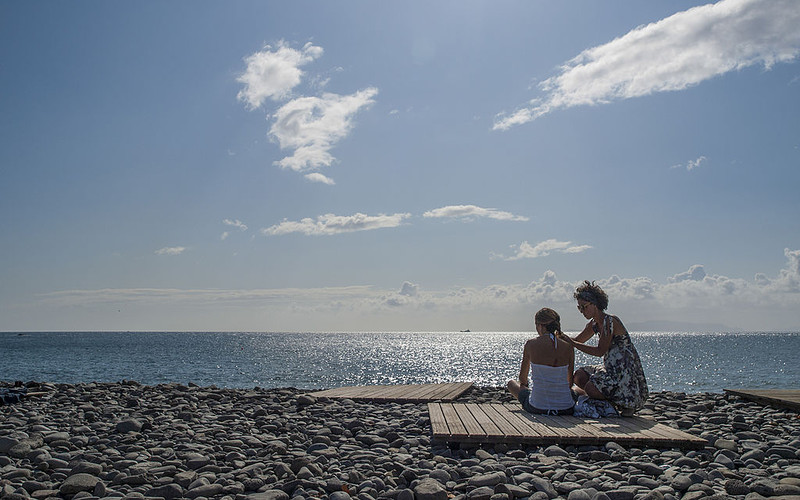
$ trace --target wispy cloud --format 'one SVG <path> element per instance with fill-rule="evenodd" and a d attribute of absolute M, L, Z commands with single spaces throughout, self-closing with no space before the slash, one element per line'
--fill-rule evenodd
<path fill-rule="evenodd" d="M 547 94 L 508 115 L 497 115 L 493 128 L 500 131 L 534 120 L 555 110 L 584 105 L 594 105 L 667 91 L 678 91 L 731 71 L 757 65 L 770 69 L 775 63 L 793 61 L 800 53 L 800 4 L 795 0 L 724 0 L 717 3 L 692 8 L 645 26 L 641 26 L 610 42 L 584 51 L 561 68 L 561 73 L 542 82 L 539 87 Z"/>
<path fill-rule="evenodd" d="M 157 255 L 163 255 L 174 256 L 182 254 L 187 248 L 180 246 L 176 247 L 166 247 L 159 249 L 154 252 Z"/>
<path fill-rule="evenodd" d="M 247 231 L 248 227 L 243 223 L 237 219 L 236 220 L 230 219 L 224 219 L 223 224 L 237 228 L 241 231 Z M 230 233 L 226 231 L 221 234 L 220 239 L 224 241 L 229 237 Z"/>
<path fill-rule="evenodd" d="M 701 156 L 696 159 L 688 161 L 685 165 L 680 164 L 672 166 L 671 168 L 683 168 L 685 167 L 687 171 L 691 171 L 700 166 L 708 159 L 704 156 Z"/>
<path fill-rule="evenodd" d="M 328 177 L 323 174 L 317 172 L 309 173 L 304 176 L 308 181 L 317 182 L 329 185 L 333 185 L 335 184 L 334 180 Z"/>
<path fill-rule="evenodd" d="M 408 213 L 401 213 L 389 215 L 380 214 L 375 217 L 360 213 L 348 216 L 339 216 L 332 214 L 319 215 L 316 219 L 306 218 L 299 221 L 291 221 L 285 220 L 278 224 L 261 230 L 263 234 L 271 236 L 295 233 L 301 233 L 307 235 L 329 235 L 396 227 L 402 224 L 403 221 L 412 215 Z"/>
<path fill-rule="evenodd" d="M 509 261 L 532 258 L 537 258 L 547 256 L 554 252 L 563 253 L 580 253 L 592 248 L 592 246 L 586 245 L 574 245 L 569 241 L 559 241 L 555 239 L 549 239 L 533 245 L 529 244 L 528 241 L 524 241 L 518 246 L 515 245 L 511 247 L 516 249 L 515 255 L 508 257 L 501 255 L 496 255 L 496 257 Z"/>
<path fill-rule="evenodd" d="M 377 88 L 369 87 L 349 95 L 326 93 L 316 96 L 301 96 L 292 98 L 293 90 L 303 82 L 304 73 L 300 67 L 313 61 L 323 54 L 323 48 L 308 43 L 300 50 L 294 49 L 282 40 L 274 47 L 267 45 L 264 49 L 245 58 L 247 69 L 236 80 L 245 85 L 237 97 L 251 109 L 263 108 L 267 100 L 278 101 L 287 101 L 268 117 L 273 122 L 267 135 L 283 149 L 294 150 L 291 154 L 273 163 L 277 166 L 299 172 L 305 172 L 329 166 L 336 160 L 330 152 L 336 143 L 349 135 L 352 129 L 355 115 L 372 104 L 378 92 Z M 319 174 L 305 176 L 309 181 L 335 185 L 329 177 Z M 310 79 L 310 87 L 318 89 L 324 88 L 329 80 L 315 76 Z"/>
<path fill-rule="evenodd" d="M 246 231 L 248 229 L 247 225 L 246 225 L 237 219 L 224 219 L 223 222 L 226 225 L 235 227 L 242 231 Z"/>
<path fill-rule="evenodd" d="M 502 211 L 492 208 L 484 208 L 473 205 L 451 205 L 427 211 L 423 214 L 423 217 L 430 218 L 454 218 L 469 221 L 482 217 L 499 220 L 516 221 L 525 221 L 529 220 L 527 217 L 515 215 L 509 212 Z"/>

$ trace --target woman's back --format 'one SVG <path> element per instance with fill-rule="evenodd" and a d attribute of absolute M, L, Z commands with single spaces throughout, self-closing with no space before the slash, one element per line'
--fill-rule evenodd
<path fill-rule="evenodd" d="M 526 343 L 526 349 L 530 349 L 529 353 L 530 364 L 531 392 L 529 401 L 532 407 L 542 410 L 561 410 L 571 408 L 573 404 L 570 388 L 572 384 L 572 373 L 574 366 L 574 349 L 565 341 L 560 341 L 557 334 L 551 333 L 537 336 Z"/>
<path fill-rule="evenodd" d="M 525 349 L 528 350 L 530 362 L 537 365 L 556 366 L 566 366 L 570 364 L 574 358 L 574 350 L 571 345 L 566 342 L 559 339 L 557 334 L 545 334 L 529 340 L 526 344 Z"/>

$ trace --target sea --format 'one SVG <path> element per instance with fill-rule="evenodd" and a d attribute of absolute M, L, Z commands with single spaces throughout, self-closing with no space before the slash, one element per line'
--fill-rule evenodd
<path fill-rule="evenodd" d="M 231 388 L 276 388 L 321 389 L 357 385 L 414 384 L 470 381 L 479 386 L 503 386 L 518 375 L 524 342 L 531 337 L 531 332 L 371 332 L 367 333 L 143 332 L 0 332 L 0 381 L 68 383 L 136 381 L 148 385 L 174 383 Z M 796 388 L 800 377 L 800 332 L 697 333 L 693 332 L 635 332 L 630 334 L 639 353 L 651 391 L 671 391 L 688 393 L 721 392 L 728 388 L 772 389 Z M 601 359 L 576 352 L 576 366 L 599 363 Z"/>

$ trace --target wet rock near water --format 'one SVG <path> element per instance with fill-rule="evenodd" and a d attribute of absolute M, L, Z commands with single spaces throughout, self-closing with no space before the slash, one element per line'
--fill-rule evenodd
<path fill-rule="evenodd" d="M 29 384 L 33 391 L 46 393 L 0 409 L 0 500 L 21 500 L 121 498 L 134 499 L 170 499 L 281 500 L 315 498 L 338 500 L 516 500 L 535 499 L 600 500 L 733 498 L 752 500 L 762 498 L 800 498 L 800 418 L 796 412 L 771 408 L 719 394 L 654 393 L 642 414 L 705 439 L 710 445 L 700 450 L 626 448 L 613 442 L 600 446 L 518 446 L 512 443 L 482 447 L 448 446 L 432 442 L 426 404 L 357 402 L 350 400 L 316 398 L 299 389 L 227 389 L 174 384 L 150 386 L 124 381 L 120 383 L 58 384 Z M 474 388 L 458 400 L 466 402 L 509 402 L 513 399 L 500 388 Z"/>

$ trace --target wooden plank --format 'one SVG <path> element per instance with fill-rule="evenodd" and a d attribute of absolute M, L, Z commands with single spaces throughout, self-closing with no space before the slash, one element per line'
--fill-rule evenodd
<path fill-rule="evenodd" d="M 492 419 L 483 409 L 484 405 L 473 403 L 471 404 L 457 404 L 460 408 L 470 413 L 481 427 L 488 441 L 493 442 L 503 442 L 505 435 L 495 423 Z"/>
<path fill-rule="evenodd" d="M 487 442 L 487 433 L 479 423 L 473 414 L 462 404 L 453 404 L 454 408 L 457 412 L 469 435 L 472 440 L 478 442 Z"/>
<path fill-rule="evenodd" d="M 309 393 L 310 396 L 319 397 L 373 401 L 422 402 L 428 402 L 438 400 L 451 400 L 456 398 L 473 384 L 468 382 L 458 383 L 418 384 L 396 385 L 358 386 L 342 387 Z"/>
<path fill-rule="evenodd" d="M 622 445 L 628 445 L 639 444 L 650 445 L 653 441 L 653 436 L 641 432 L 641 428 L 638 425 L 627 422 L 626 419 L 620 417 L 612 418 L 600 418 L 598 425 L 605 432 L 614 436 L 614 441 Z"/>
<path fill-rule="evenodd" d="M 434 438 L 452 442 L 490 443 L 509 442 L 536 444 L 573 444 L 577 445 L 600 444 L 613 441 L 626 445 L 665 447 L 700 448 L 708 444 L 705 440 L 646 418 L 636 417 L 597 419 L 584 419 L 572 416 L 533 415 L 523 411 L 519 406 L 512 404 L 455 404 L 441 403 L 441 407 L 451 434 L 445 437 L 434 432 Z M 437 423 L 437 428 L 442 428 L 441 424 Z"/>
<path fill-rule="evenodd" d="M 413 394 L 422 400 L 444 400 L 443 395 L 444 395 L 451 391 L 456 384 L 448 384 L 440 383 L 438 384 L 431 384 L 424 386 L 416 386 L 417 388 Z"/>
<path fill-rule="evenodd" d="M 407 386 L 404 396 L 408 399 L 425 400 L 432 400 L 439 399 L 439 394 L 443 391 L 442 384 L 427 384 L 425 385 Z"/>
<path fill-rule="evenodd" d="M 762 404 L 785 409 L 800 411 L 800 390 L 790 389 L 724 389 L 725 393 Z"/>
<path fill-rule="evenodd" d="M 490 404 L 487 404 L 479 406 L 500 430 L 504 437 L 503 440 L 506 442 L 518 442 L 522 438 L 524 434 L 520 432 L 517 428 L 501 415 L 495 405 Z"/>
<path fill-rule="evenodd" d="M 441 400 L 448 400 L 452 401 L 460 396 L 465 392 L 472 388 L 473 384 L 472 382 L 460 382 L 462 383 L 449 384 L 448 390 L 444 392 L 441 396 Z"/>
<path fill-rule="evenodd" d="M 442 403 L 441 406 L 442 411 L 447 421 L 450 434 L 449 438 L 463 441 L 464 440 L 469 440 L 470 436 L 466 428 L 460 418 L 452 403 Z"/>
<path fill-rule="evenodd" d="M 428 406 L 429 416 L 431 421 L 432 431 L 434 438 L 438 436 L 446 436 L 450 434 L 449 428 L 441 407 L 439 403 L 429 403 Z"/>
<path fill-rule="evenodd" d="M 517 405 L 511 404 L 504 404 L 508 418 L 514 418 L 517 426 L 526 430 L 524 442 L 535 444 L 545 443 L 549 439 L 550 433 L 549 429 L 544 425 L 534 420 L 533 416 L 525 411 Z"/>
<path fill-rule="evenodd" d="M 567 422 L 563 416 L 556 416 L 540 415 L 533 415 L 536 420 L 547 426 L 553 436 L 557 436 L 559 444 L 581 444 L 581 434 L 574 429 Z"/>
<path fill-rule="evenodd" d="M 598 420 L 587 420 L 572 416 L 564 416 L 563 418 L 565 422 L 572 425 L 575 430 L 579 432 L 580 436 L 580 444 L 601 444 L 613 440 L 613 436 L 603 430 L 598 424 Z"/>

